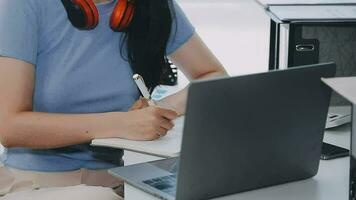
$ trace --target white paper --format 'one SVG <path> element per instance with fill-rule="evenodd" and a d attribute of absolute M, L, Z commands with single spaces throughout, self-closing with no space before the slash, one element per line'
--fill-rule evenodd
<path fill-rule="evenodd" d="M 97 139 L 92 141 L 92 145 L 97 146 L 102 146 L 116 148 L 138 152 L 157 156 L 168 157 L 174 157 L 179 156 L 181 146 L 183 131 L 184 121 L 184 117 L 180 117 L 174 121 L 175 127 L 171 130 L 170 130 L 166 136 L 154 141 L 135 141 L 116 138 L 106 139 Z"/>

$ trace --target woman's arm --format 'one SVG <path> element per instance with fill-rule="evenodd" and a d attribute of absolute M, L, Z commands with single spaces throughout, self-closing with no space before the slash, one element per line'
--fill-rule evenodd
<path fill-rule="evenodd" d="M 172 62 L 187 76 L 189 80 L 193 80 L 214 78 L 228 75 L 224 68 L 221 64 L 201 39 L 196 32 L 185 44 L 172 54 L 169 57 Z M 185 113 L 187 94 L 187 87 L 185 89 L 158 102 L 162 107 L 166 107 L 171 108 L 176 111 L 181 115 Z"/>
<path fill-rule="evenodd" d="M 171 120 L 177 117 L 176 113 L 172 111 L 160 108 L 150 107 L 125 113 L 114 112 L 110 113 L 92 114 L 54 114 L 33 112 L 33 106 L 34 74 L 34 65 L 11 58 L 0 57 L 0 142 L 6 147 L 25 147 L 38 149 L 49 148 L 55 148 L 88 142 L 95 138 L 100 138 L 117 137 L 136 140 L 152 140 L 166 134 L 168 130 L 173 127 Z"/>

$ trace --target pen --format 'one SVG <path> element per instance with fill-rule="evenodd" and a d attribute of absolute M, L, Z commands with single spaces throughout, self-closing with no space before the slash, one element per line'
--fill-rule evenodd
<path fill-rule="evenodd" d="M 151 98 L 151 96 L 143 79 L 141 75 L 137 74 L 136 73 L 133 77 L 134 80 L 142 95 L 148 102 L 148 103 L 150 106 L 154 106 L 156 105 L 154 101 Z"/>

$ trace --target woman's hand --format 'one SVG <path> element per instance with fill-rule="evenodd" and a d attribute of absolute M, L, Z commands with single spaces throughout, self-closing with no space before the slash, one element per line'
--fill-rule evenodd
<path fill-rule="evenodd" d="M 145 108 L 133 110 L 126 113 L 120 113 L 119 118 L 120 123 L 116 124 L 116 131 L 109 135 L 104 137 L 117 137 L 125 139 L 141 141 L 146 141 L 153 140 L 157 139 L 166 135 L 168 131 L 172 129 L 174 125 L 172 121 L 178 117 L 178 114 L 174 111 L 168 109 L 157 107 L 145 107 Z"/>
<path fill-rule="evenodd" d="M 142 97 L 140 97 L 139 100 L 136 101 L 129 110 L 130 111 L 136 110 L 144 108 L 149 107 L 149 105 L 147 99 L 146 99 Z"/>
<path fill-rule="evenodd" d="M 157 139 L 166 135 L 168 131 L 172 129 L 174 125 L 172 121 L 178 117 L 178 114 L 174 111 L 158 107 L 145 107 L 140 109 L 131 111 L 127 113 L 127 116 L 123 123 L 126 127 L 124 131 L 125 133 L 124 138 L 132 140 L 153 140 Z M 142 102 L 141 106 L 146 106 L 145 102 Z"/>

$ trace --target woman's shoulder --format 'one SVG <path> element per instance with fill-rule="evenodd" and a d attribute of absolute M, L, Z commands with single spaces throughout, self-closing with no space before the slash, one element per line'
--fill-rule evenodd
<path fill-rule="evenodd" d="M 14 10 L 16 10 L 24 8 L 35 8 L 41 5 L 41 3 L 43 3 L 47 1 L 48 0 L 1 0 L 0 3 L 1 6 L 6 8 L 10 8 Z"/>
<path fill-rule="evenodd" d="M 40 10 L 49 6 L 55 6 L 57 5 L 59 0 L 0 0 L 0 9 L 5 10 L 9 9 L 17 11 L 33 11 L 37 12 L 42 11 Z"/>
<path fill-rule="evenodd" d="M 53 15 L 54 11 L 55 11 L 59 9 L 61 5 L 60 0 L 0 0 L 0 18 L 8 18 L 8 17 L 12 18 L 11 21 L 18 20 L 24 20 L 28 21 L 35 20 L 38 22 L 41 21 L 50 15 Z"/>
<path fill-rule="evenodd" d="M 1 0 L 0 3 L 0 13 L 6 14 L 10 14 L 8 13 L 11 12 L 23 15 L 24 14 L 33 14 L 37 12 L 41 6 L 41 4 L 46 2 L 48 0 Z"/>

